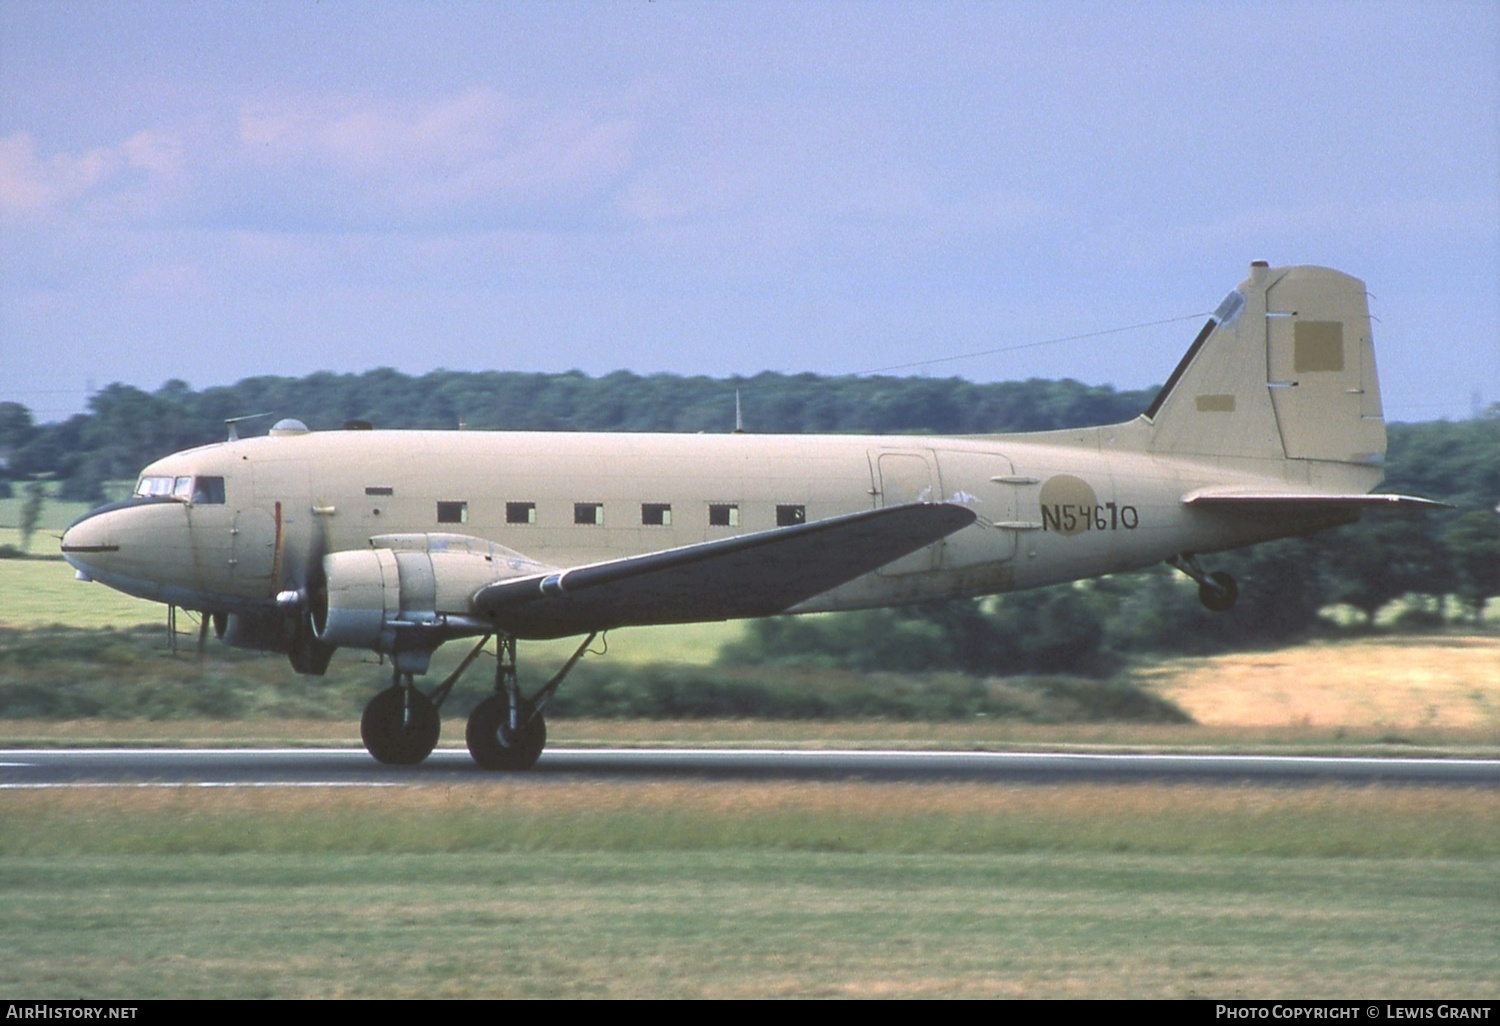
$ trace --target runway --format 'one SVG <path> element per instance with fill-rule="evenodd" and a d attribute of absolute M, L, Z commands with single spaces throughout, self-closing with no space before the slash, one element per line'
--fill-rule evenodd
<path fill-rule="evenodd" d="M 947 752 L 882 751 L 556 748 L 546 751 L 535 769 L 518 776 L 541 783 L 585 779 L 697 778 L 701 779 L 824 780 L 858 779 L 897 782 L 983 781 L 1017 783 L 1166 781 L 1182 783 L 1311 784 L 1319 783 L 1469 786 L 1500 786 L 1500 760 L 1237 755 Z M 464 750 L 440 749 L 418 767 L 384 767 L 359 749 L 114 749 L 0 749 L 0 789 L 82 786 L 409 786 L 519 778 L 478 769 Z"/>

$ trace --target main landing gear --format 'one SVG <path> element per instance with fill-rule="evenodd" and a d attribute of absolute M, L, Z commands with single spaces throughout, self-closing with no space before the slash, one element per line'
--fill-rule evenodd
<path fill-rule="evenodd" d="M 1216 613 L 1226 611 L 1234 605 L 1238 594 L 1237 584 L 1232 576 L 1222 571 L 1210 573 L 1204 571 L 1194 554 L 1184 553 L 1169 558 L 1166 562 L 1198 583 L 1200 602 L 1209 610 Z"/>
<path fill-rule="evenodd" d="M 516 640 L 508 634 L 497 636 L 497 661 L 494 693 L 479 703 L 469 717 L 466 732 L 467 747 L 478 765 L 491 770 L 526 770 L 535 765 L 546 744 L 546 725 L 541 712 L 565 677 L 582 657 L 596 635 L 591 633 L 564 665 L 534 696 L 525 696 L 520 689 L 516 672 Z M 368 752 L 380 762 L 393 765 L 414 765 L 425 760 L 435 747 L 440 733 L 439 709 L 454 685 L 491 640 L 486 635 L 429 697 L 414 686 L 412 673 L 394 670 L 392 686 L 376 695 L 365 707 L 361 722 L 361 735 Z"/>
<path fill-rule="evenodd" d="M 414 765 L 426 759 L 436 745 L 440 731 L 439 707 L 413 685 L 411 673 L 403 674 L 398 670 L 394 675 L 392 686 L 376 695 L 366 706 L 361 719 L 361 736 L 367 750 L 380 762 L 393 765 Z"/>

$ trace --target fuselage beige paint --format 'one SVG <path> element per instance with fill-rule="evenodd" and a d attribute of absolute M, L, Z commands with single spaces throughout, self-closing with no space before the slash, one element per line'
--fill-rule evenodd
<path fill-rule="evenodd" d="M 1020 589 L 1152 565 L 1180 551 L 1211 552 L 1314 526 L 1188 509 L 1180 499 L 1197 487 L 1267 484 L 1266 478 L 1197 461 L 1116 450 L 1111 440 L 1132 430 L 1123 426 L 1042 436 L 908 437 L 337 431 L 238 440 L 179 453 L 149 465 L 143 475 L 223 477 L 226 501 L 219 506 L 169 502 L 98 518 L 93 538 L 79 524 L 74 544 L 119 548 L 95 576 L 142 597 L 209 609 L 247 609 L 304 584 L 296 578 L 312 553 L 368 548 L 378 534 L 452 533 L 490 540 L 549 566 L 570 567 L 777 527 L 777 507 L 801 506 L 807 521 L 898 503 L 944 499 L 971 505 L 980 521 L 929 547 L 803 604 L 796 611 L 847 609 Z M 602 523 L 575 523 L 575 504 L 600 504 Z M 733 507 L 737 526 L 712 526 L 709 506 Z M 535 522 L 507 522 L 511 503 L 533 504 Z M 669 524 L 642 523 L 647 506 L 669 508 Z M 439 521 L 439 504 L 462 504 L 462 521 Z M 1277 487 L 1287 487 L 1284 465 L 1267 465 Z"/>

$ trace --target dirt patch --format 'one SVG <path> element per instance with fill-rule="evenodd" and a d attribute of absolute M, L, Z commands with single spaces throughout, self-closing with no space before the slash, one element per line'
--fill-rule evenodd
<path fill-rule="evenodd" d="M 1470 637 L 1373 639 L 1333 643 L 1313 643 L 1283 650 L 1174 661 L 1141 672 L 1140 679 L 1154 692 L 1174 702 L 1202 725 L 1260 727 L 1275 726 L 1420 728 L 1425 727 L 1500 728 L 1500 638 Z"/>

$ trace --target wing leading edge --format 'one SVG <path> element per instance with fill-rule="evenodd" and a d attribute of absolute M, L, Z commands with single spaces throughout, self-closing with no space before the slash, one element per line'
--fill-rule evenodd
<path fill-rule="evenodd" d="M 548 638 L 631 625 L 696 622 L 772 615 L 872 571 L 976 522 L 974 511 L 952 503 L 916 503 L 884 508 L 554 572 L 501 581 L 480 588 L 473 597 L 473 609 L 501 629 L 521 637 Z"/>

